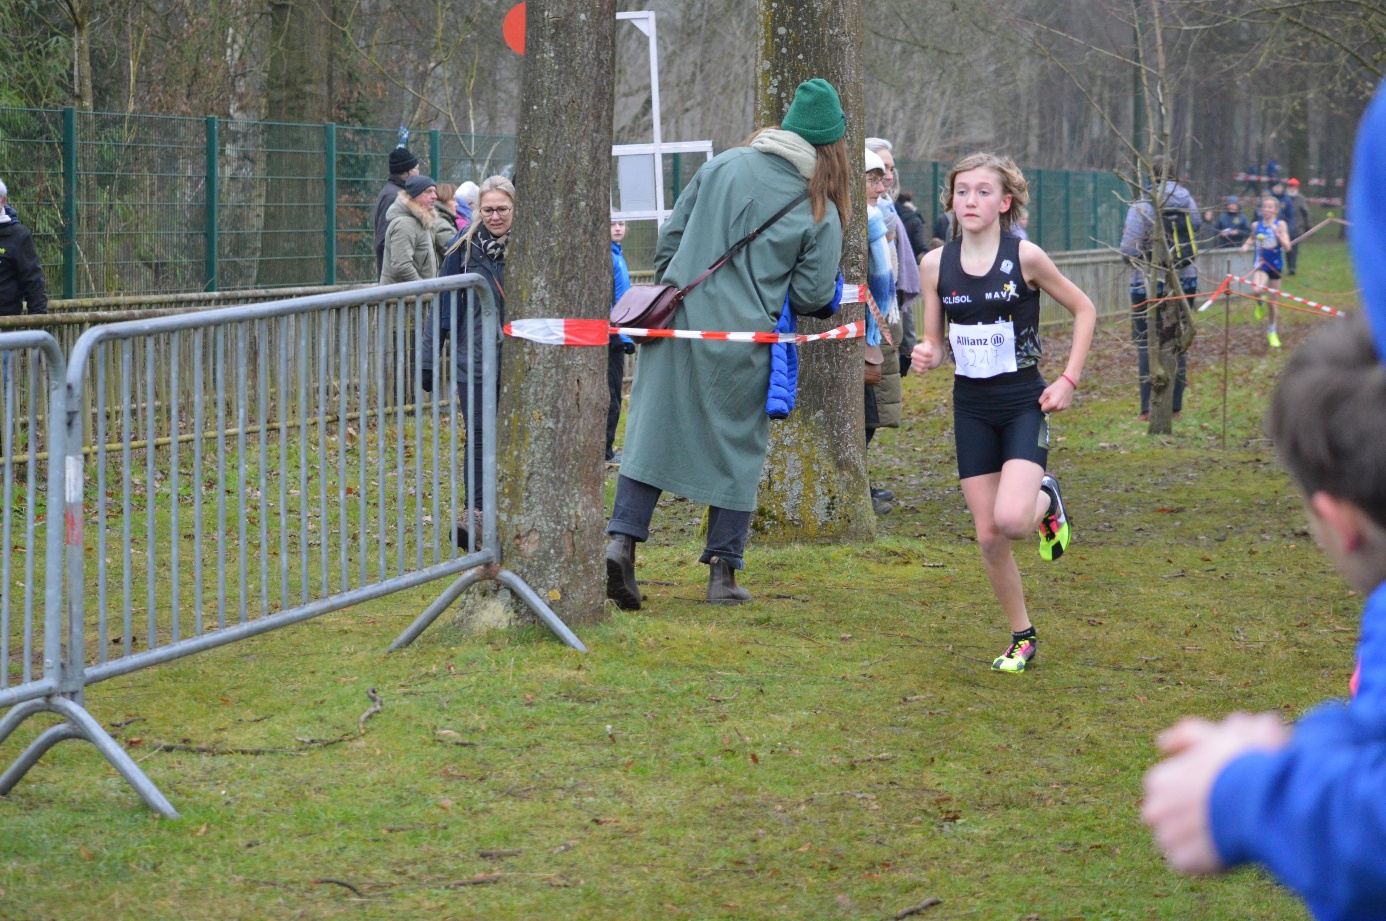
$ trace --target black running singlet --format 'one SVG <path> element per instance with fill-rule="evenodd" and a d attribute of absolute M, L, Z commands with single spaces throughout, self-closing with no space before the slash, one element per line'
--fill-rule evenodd
<path fill-rule="evenodd" d="M 951 241 L 943 247 L 939 268 L 938 291 L 949 324 L 948 337 L 958 376 L 1004 382 L 1033 376 L 1042 354 L 1039 336 L 1040 292 L 1026 285 L 1020 263 L 1020 239 L 1003 231 L 995 261 L 985 276 L 973 276 L 964 272 L 961 265 L 961 239 Z"/>

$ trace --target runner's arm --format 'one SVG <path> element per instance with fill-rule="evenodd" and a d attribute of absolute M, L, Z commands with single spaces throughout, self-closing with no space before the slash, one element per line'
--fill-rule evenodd
<path fill-rule="evenodd" d="M 1045 292 L 1073 316 L 1074 322 L 1071 349 L 1066 367 L 1059 378 L 1048 386 L 1041 398 L 1041 407 L 1047 412 L 1061 411 L 1069 406 L 1081 376 L 1096 326 L 1096 313 L 1094 305 L 1086 294 L 1062 274 L 1047 254 L 1031 241 L 1022 241 L 1019 252 L 1022 272 L 1028 285 Z"/>

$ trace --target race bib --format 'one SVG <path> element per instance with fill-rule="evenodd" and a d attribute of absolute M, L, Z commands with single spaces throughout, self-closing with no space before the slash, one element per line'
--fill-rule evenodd
<path fill-rule="evenodd" d="M 1016 341 L 1013 321 L 1008 320 L 996 323 L 968 325 L 950 324 L 949 337 L 958 375 L 973 378 L 987 378 L 1017 370 Z"/>

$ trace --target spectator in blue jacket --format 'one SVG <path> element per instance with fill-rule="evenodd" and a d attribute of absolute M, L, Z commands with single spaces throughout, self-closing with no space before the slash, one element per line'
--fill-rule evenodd
<path fill-rule="evenodd" d="M 614 451 L 614 440 L 620 415 L 625 362 L 625 355 L 635 353 L 634 341 L 626 336 L 610 336 L 608 347 L 608 373 L 609 403 L 607 421 L 605 460 L 609 463 L 619 464 L 620 458 Z M 621 244 L 626 232 L 626 223 L 622 221 L 612 221 L 610 226 L 613 281 L 612 307 L 631 286 L 630 273 L 624 258 Z"/>
<path fill-rule="evenodd" d="M 1275 714 L 1234 714 L 1220 723 L 1190 717 L 1161 734 L 1158 745 L 1170 757 L 1147 772 L 1142 816 L 1167 860 L 1182 873 L 1211 874 L 1245 863 L 1256 863 L 1303 898 L 1318 921 L 1351 921 L 1386 918 L 1386 771 L 1386 412 L 1386 374 L 1365 324 L 1358 319 L 1330 324 L 1294 356 L 1283 371 L 1266 427 L 1302 498 L 1317 542 L 1348 583 L 1366 598 L 1349 701 L 1323 704 L 1287 728 Z"/>

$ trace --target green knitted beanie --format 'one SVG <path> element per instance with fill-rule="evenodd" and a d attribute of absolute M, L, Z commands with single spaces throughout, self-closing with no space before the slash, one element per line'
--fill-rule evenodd
<path fill-rule="evenodd" d="M 794 98 L 781 124 L 782 128 L 800 136 L 810 143 L 816 145 L 830 144 L 841 138 L 845 134 L 846 122 L 838 95 L 832 85 L 822 78 L 814 78 L 800 84 L 796 90 Z"/>

